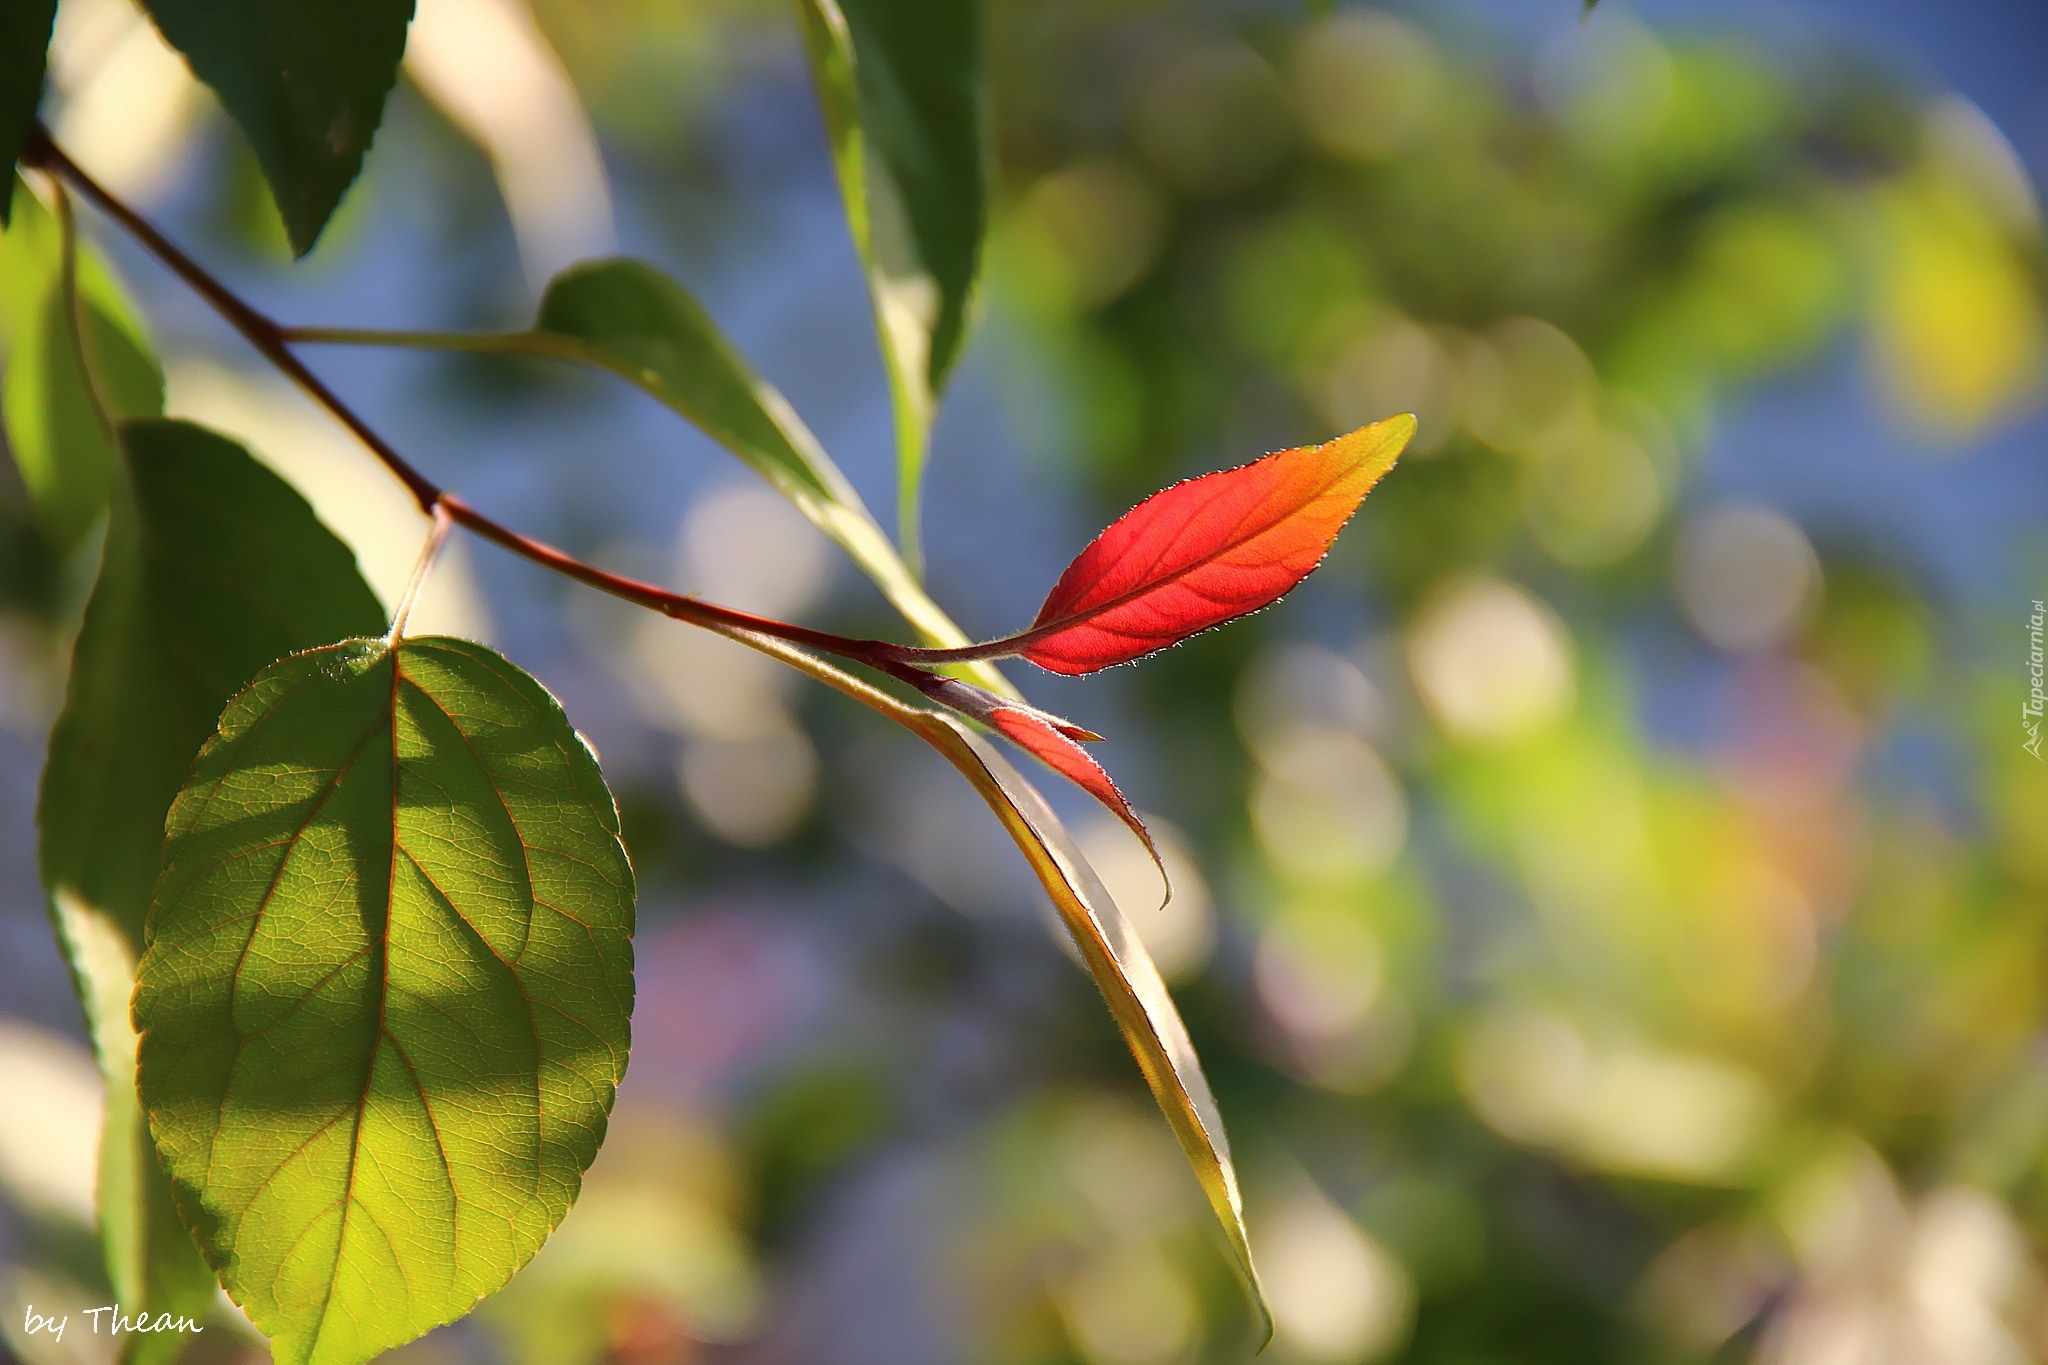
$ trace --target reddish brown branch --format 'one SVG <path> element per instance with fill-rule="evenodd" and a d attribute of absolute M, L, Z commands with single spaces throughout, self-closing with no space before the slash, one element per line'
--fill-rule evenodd
<path fill-rule="evenodd" d="M 851 639 L 728 608 L 598 568 L 559 549 L 507 527 L 479 513 L 454 493 L 445 493 L 440 499 L 454 521 L 524 558 L 613 595 L 686 622 L 717 629 L 736 629 L 763 634 L 834 656 L 884 668 L 879 656 L 889 647 L 884 642 Z"/>
<path fill-rule="evenodd" d="M 273 364 L 291 378 L 342 422 L 407 488 L 422 510 L 430 513 L 441 491 L 372 430 L 287 348 L 276 323 L 247 304 L 117 197 L 98 184 L 62 151 L 39 123 L 32 129 L 20 160 L 62 177 L 116 221 L 201 296 Z"/>
<path fill-rule="evenodd" d="M 387 469 L 403 482 L 421 509 L 433 516 L 442 508 L 452 520 L 530 561 L 631 602 L 706 628 L 754 632 L 900 675 L 901 666 L 888 658 L 900 648 L 880 641 L 851 639 L 724 607 L 600 569 L 485 516 L 420 473 L 291 352 L 285 328 L 247 303 L 121 200 L 94 181 L 55 144 L 39 124 L 32 130 L 21 161 L 44 169 L 70 183 L 120 225 L 227 320 L 261 354 L 344 424 Z"/>

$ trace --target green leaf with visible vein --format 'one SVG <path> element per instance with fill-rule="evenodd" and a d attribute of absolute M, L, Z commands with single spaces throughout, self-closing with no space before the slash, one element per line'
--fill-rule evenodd
<path fill-rule="evenodd" d="M 212 88 L 249 139 L 281 213 L 295 256 L 308 253 L 361 166 L 398 71 L 414 0 L 144 0 L 163 36 L 186 56 L 194 73 Z"/>
<path fill-rule="evenodd" d="M 612 800 L 592 756 L 544 688 L 501 657 L 476 643 L 432 638 L 346 642 L 268 667 L 229 707 L 172 809 L 135 1003 L 142 1099 L 184 1215 L 229 1292 L 267 1334 L 279 1362 L 352 1365 L 464 1314 L 526 1263 L 567 1211 L 601 1140 L 628 1050 L 633 882 Z"/>
<path fill-rule="evenodd" d="M 0 0 L 0 173 L 11 174 L 35 117 L 43 85 L 46 56 L 57 6 L 56 0 Z M 10 206 L 5 197 L 0 197 L 0 227 L 10 220 Z"/>
<path fill-rule="evenodd" d="M 898 424 L 899 539 L 913 563 L 918 557 L 917 509 L 929 435 L 939 395 L 962 348 L 987 219 L 987 117 L 983 88 L 983 17 L 981 0 L 797 0 L 812 69 L 854 242 L 865 267 Z"/>
<path fill-rule="evenodd" d="M 357 573 L 353 557 L 296 492 L 234 443 L 188 423 L 153 420 L 124 425 L 101 567 L 74 652 L 66 704 L 52 731 L 38 807 L 39 861 L 57 932 L 82 1002 L 109 1098 L 98 1177 L 101 1233 L 111 1285 L 124 1302 L 203 1317 L 216 1284 L 175 1212 L 135 1099 L 135 1043 L 128 1008 L 150 894 L 159 868 L 166 814 L 224 705 L 266 665 L 293 652 L 382 627 L 382 608 Z"/>

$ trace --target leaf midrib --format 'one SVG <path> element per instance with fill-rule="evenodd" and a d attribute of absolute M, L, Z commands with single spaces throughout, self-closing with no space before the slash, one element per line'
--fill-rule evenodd
<path fill-rule="evenodd" d="M 1273 523 L 1244 534 L 1239 533 L 1247 521 L 1274 501 L 1275 494 L 1270 492 L 1238 517 L 1228 539 L 1210 554 L 1192 564 L 1134 588 L 1093 607 L 1038 623 L 1015 639 L 1019 642 L 1035 642 L 1053 634 L 1082 626 L 1129 603 L 1178 584 L 1224 556 L 1276 528 Z M 1205 477 L 1218 479 L 1217 493 L 1184 518 L 1182 525 L 1154 556 L 1146 572 L 1150 573 L 1182 542 L 1199 516 L 1229 492 L 1225 475 L 1236 471 L 1221 471 Z M 1355 464 L 1331 476 L 1296 504 L 1297 511 L 1327 494 L 1332 487 L 1354 468 Z"/>

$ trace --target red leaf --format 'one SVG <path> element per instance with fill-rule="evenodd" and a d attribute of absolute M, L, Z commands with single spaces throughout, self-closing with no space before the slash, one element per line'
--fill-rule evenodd
<path fill-rule="evenodd" d="M 1151 496 L 1108 528 L 1073 561 L 1047 598 L 1031 628 L 1011 641 L 1012 651 L 1053 673 L 1082 674 L 1125 663 L 1277 601 L 1320 563 L 1336 535 L 1414 434 L 1415 418 L 1401 414 L 1320 445 L 1280 451 L 1247 465 L 1190 479 Z"/>
<path fill-rule="evenodd" d="M 1160 873 L 1169 900 L 1171 896 L 1171 882 L 1159 850 L 1146 826 L 1103 768 L 1082 746 L 1080 741 L 1098 741 L 1103 737 L 1054 715 L 1013 701 L 971 683 L 914 669 L 902 669 L 895 674 L 932 699 L 982 722 L 1086 791 L 1126 825 L 1144 844 Z"/>
<path fill-rule="evenodd" d="M 1101 765 L 1079 744 L 1041 712 L 1011 705 L 998 705 L 987 718 L 988 725 L 1093 796 L 1139 837 L 1152 857 L 1166 887 L 1167 898 L 1171 897 L 1171 884 L 1162 856 L 1146 826 Z"/>

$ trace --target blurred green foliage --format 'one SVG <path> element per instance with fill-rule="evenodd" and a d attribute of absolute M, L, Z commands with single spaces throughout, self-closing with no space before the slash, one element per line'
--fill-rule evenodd
<path fill-rule="evenodd" d="M 1701 503 L 1694 482 L 1723 412 L 1753 386 L 1861 355 L 1874 401 L 1940 456 L 2035 410 L 2044 354 L 2039 211 L 2010 148 L 1979 112 L 1818 52 L 1765 52 L 1736 33 L 1660 35 L 1609 4 L 1529 53 L 1440 6 L 1234 9 L 1161 0 L 998 0 L 988 30 L 997 140 L 986 327 L 1020 406 L 1057 394 L 1046 467 L 1089 500 L 1092 526 L 1169 481 L 1412 409 L 1422 434 L 1297 600 L 1129 671 L 1116 749 L 1153 758 L 1142 786 L 1184 852 L 1174 907 L 1154 910 L 1148 871 L 1119 882 L 1116 838 L 1087 843 L 1172 979 L 1237 1148 L 1284 1362 L 2010 1361 L 2043 1358 L 2048 1112 L 2048 774 L 2019 744 L 2026 589 L 1993 621 L 1940 594 L 1896 545 L 1832 540 L 1765 506 Z M 700 976 L 650 946 L 642 980 L 667 982 L 680 1014 L 636 1018 L 636 1077 L 757 1062 L 716 1106 L 626 1097 L 577 1209 L 531 1267 L 479 1315 L 494 1352 L 529 1362 L 764 1358 L 837 1327 L 794 1323 L 817 1228 L 847 1216 L 847 1193 L 891 1161 L 932 1160 L 944 1192 L 913 1207 L 958 1358 L 998 1365 L 1146 1365 L 1243 1359 L 1249 1324 L 1200 1198 L 1085 980 L 1015 985 L 1015 925 L 831 898 L 873 852 L 842 837 L 885 818 L 905 789 L 853 719 L 669 634 L 593 637 L 680 699 L 704 753 L 778 743 L 831 768 L 832 819 L 721 826 L 702 814 L 689 753 L 677 792 L 630 787 L 628 839 L 679 891 L 757 884 L 797 865 L 856 967 L 845 1023 L 770 1017 L 779 958 L 712 939 Z M 794 99 L 800 55 L 794 20 L 765 3 L 547 0 L 534 7 L 654 228 L 693 249 L 735 209 L 731 178 L 830 177 L 820 135 L 815 164 L 717 157 L 755 82 Z M 36 543 L 21 490 L 0 472 L 0 585 L 16 654 L 60 652 L 78 573 Z M 1006 1045 L 935 1040 L 963 999 L 998 1011 Z M 920 806 L 900 818 L 950 849 L 963 828 Z M 965 1092 L 969 1119 L 935 1120 L 932 1090 Z M 749 503 L 722 523 L 781 547 Z M 479 193 L 480 171 L 456 166 L 448 195 Z M 230 206 L 252 200 L 246 165 L 229 173 Z"/>
<path fill-rule="evenodd" d="M 1899 421 L 1957 443 L 2030 406 L 2040 367 L 2039 223 L 2009 147 L 1967 104 L 1919 99 L 1853 65 L 1786 64 L 1734 37 L 1665 38 L 1607 11 L 1528 58 L 1419 10 L 1228 26 L 1171 6 L 1038 3 L 1002 7 L 997 78 L 1008 202 L 995 257 L 1005 315 L 1048 360 L 1072 409 L 1062 448 L 1105 512 L 1187 472 L 1413 409 L 1423 434 L 1311 590 L 1320 614 L 1269 617 L 1164 657 L 1134 680 L 1158 725 L 1170 815 L 1191 825 L 1226 896 L 1224 944 L 1188 1005 L 1244 1164 L 1285 1360 L 2035 1359 L 2045 1340 L 2036 1314 L 2044 1074 L 2037 1047 L 2048 923 L 2048 784 L 2011 723 L 2013 680 L 1973 678 L 1911 568 L 1876 545 L 1822 546 L 1771 508 L 1688 506 L 1687 483 L 1724 405 L 1755 380 L 1812 366 L 1861 332 Z M 1201 1229 L 1186 1200 L 1148 1236 L 1133 1202 L 1096 1230 L 1035 1228 L 1081 1261 L 1010 1297 L 990 1360 L 1232 1359 L 1236 1305 L 1206 1290 L 1185 1239 Z M 1944 728 L 1976 795 L 1961 818 L 1874 769 L 1909 723 Z M 1649 737 L 1645 643 L 1709 733 L 1678 749 Z M 1030 1118 L 1090 1152 L 1096 1100 Z M 990 1243 L 1030 1238 L 1038 1195 Z M 1235 709 L 1235 736 L 1198 721 Z"/>

